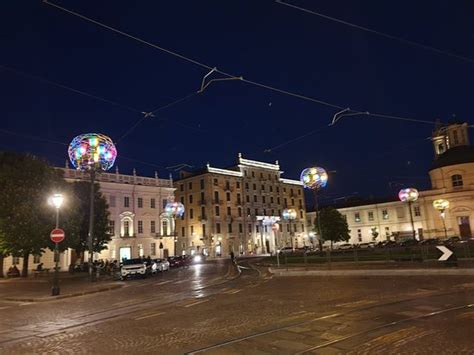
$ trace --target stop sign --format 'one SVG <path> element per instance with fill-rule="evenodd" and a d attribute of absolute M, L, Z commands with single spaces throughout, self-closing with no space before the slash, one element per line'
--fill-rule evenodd
<path fill-rule="evenodd" d="M 65 237 L 65 234 L 63 230 L 61 229 L 53 229 L 50 235 L 51 240 L 55 243 L 59 243 L 63 241 Z"/>

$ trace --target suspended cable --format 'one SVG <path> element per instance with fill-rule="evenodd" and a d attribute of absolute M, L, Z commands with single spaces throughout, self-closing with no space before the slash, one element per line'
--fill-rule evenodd
<path fill-rule="evenodd" d="M 320 127 L 295 138 L 285 141 L 273 147 L 264 150 L 264 153 L 269 153 L 273 152 L 273 151 L 285 146 L 300 140 L 309 136 L 320 132 L 330 127 L 326 125 L 321 127 Z"/>
<path fill-rule="evenodd" d="M 59 144 L 64 146 L 68 146 L 68 144 L 61 142 L 40 137 L 21 133 L 19 133 L 4 129 L 0 128 L 0 133 L 4 133 L 5 134 L 19 137 L 28 139 L 40 141 L 53 144 Z"/>
<path fill-rule="evenodd" d="M 142 113 L 139 109 L 126 105 L 107 99 L 91 94 L 87 92 L 76 89 L 50 80 L 39 76 L 34 75 L 0 64 L 0 68 L 20 75 L 28 78 L 37 80 L 78 94 L 116 106 L 133 112 Z"/>
<path fill-rule="evenodd" d="M 444 55 L 471 63 L 474 63 L 474 59 L 469 58 L 464 56 L 449 52 L 441 49 L 426 45 L 382 32 L 366 27 L 365 27 L 346 21 L 320 13 L 279 0 L 275 0 L 276 3 L 313 15 L 351 27 L 393 40 L 416 47 L 439 54 Z"/>

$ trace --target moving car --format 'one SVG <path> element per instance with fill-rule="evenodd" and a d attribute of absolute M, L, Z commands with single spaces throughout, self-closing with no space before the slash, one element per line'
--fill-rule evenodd
<path fill-rule="evenodd" d="M 156 267 L 156 272 L 160 271 L 161 272 L 165 271 L 169 271 L 170 267 L 170 263 L 168 260 L 164 259 L 156 259 L 155 258 L 154 263 Z"/>
<path fill-rule="evenodd" d="M 184 266 L 184 261 L 182 257 L 180 256 L 171 256 L 167 258 L 170 265 L 170 267 L 179 267 Z"/>
<path fill-rule="evenodd" d="M 121 279 L 125 279 L 131 277 L 135 277 L 137 276 L 145 278 L 152 273 L 151 265 L 147 264 L 146 260 L 140 259 L 127 259 L 123 261 L 120 272 Z"/>

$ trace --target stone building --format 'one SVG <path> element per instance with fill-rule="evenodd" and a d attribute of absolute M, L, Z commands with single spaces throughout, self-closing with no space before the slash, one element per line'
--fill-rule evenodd
<path fill-rule="evenodd" d="M 306 226 L 305 203 L 302 185 L 299 180 L 284 179 L 277 160 L 274 164 L 245 159 L 239 154 L 236 165 L 225 169 L 213 167 L 209 164 L 202 170 L 190 173 L 182 172 L 179 180 L 175 182 L 176 200 L 184 204 L 186 211 L 183 217 L 176 222 L 177 228 L 178 250 L 187 254 L 202 253 L 213 256 L 226 256 L 232 251 L 236 254 L 252 254 L 273 253 L 280 247 L 291 245 L 292 239 L 295 246 L 303 246 Z M 286 208 L 295 208 L 298 217 L 292 224 L 291 237 L 289 223 L 281 218 L 282 212 Z"/>
<path fill-rule="evenodd" d="M 411 204 L 413 220 L 416 238 L 420 240 L 428 238 L 443 238 L 453 236 L 467 238 L 472 236 L 471 222 L 474 217 L 474 148 L 469 145 L 468 123 L 453 123 L 436 128 L 432 135 L 432 140 L 434 151 L 434 159 L 429 174 L 431 182 L 431 189 L 419 192 L 419 199 Z M 346 217 L 351 233 L 350 243 L 355 244 L 392 239 L 403 239 L 412 235 L 412 228 L 409 205 L 400 201 L 395 195 L 393 199 L 367 203 L 351 203 L 335 206 Z M 445 226 L 439 211 L 433 207 L 433 200 L 444 199 L 449 201 L 450 206 L 445 212 Z M 308 215 L 309 224 L 314 223 L 316 213 L 311 211 Z"/>

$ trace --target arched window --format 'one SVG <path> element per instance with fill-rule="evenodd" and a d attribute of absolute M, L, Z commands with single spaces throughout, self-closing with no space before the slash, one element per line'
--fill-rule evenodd
<path fill-rule="evenodd" d="M 463 182 L 462 175 L 458 174 L 456 174 L 451 176 L 452 183 L 452 187 L 461 187 L 463 186 Z"/>

